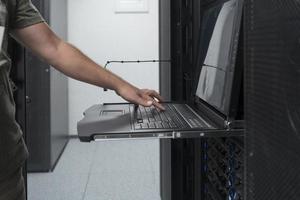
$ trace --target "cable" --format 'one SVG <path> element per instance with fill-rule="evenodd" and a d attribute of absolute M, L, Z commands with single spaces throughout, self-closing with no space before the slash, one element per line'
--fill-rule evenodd
<path fill-rule="evenodd" d="M 127 61 L 122 60 L 120 61 L 107 61 L 104 67 L 104 69 L 107 69 L 107 67 L 109 64 L 116 63 L 125 64 L 132 63 L 136 63 L 140 64 L 141 63 L 171 63 L 171 60 L 135 60 L 137 61 L 131 60 L 125 60 Z M 107 91 L 109 90 L 106 88 L 104 88 L 105 93 Z"/>
<path fill-rule="evenodd" d="M 170 64 L 171 60 L 140 60 L 132 61 L 128 60 L 126 61 L 107 61 L 107 62 L 104 67 L 106 69 L 109 64 L 114 63 L 119 63 L 123 64 L 130 63 L 160 63 L 169 62 Z"/>

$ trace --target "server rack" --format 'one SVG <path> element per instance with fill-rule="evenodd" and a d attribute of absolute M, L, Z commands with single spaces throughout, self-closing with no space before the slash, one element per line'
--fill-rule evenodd
<path fill-rule="evenodd" d="M 300 39 L 300 5 L 298 0 L 287 1 L 283 0 L 246 0 L 244 18 L 244 43 L 240 50 L 244 54 L 237 57 L 246 59 L 240 62 L 244 64 L 244 97 L 239 98 L 242 112 L 244 101 L 245 113 L 241 112 L 240 117 L 245 115 L 246 129 L 246 138 L 216 138 L 170 141 L 169 148 L 166 144 L 163 149 L 164 154 L 168 148 L 171 159 L 169 167 L 171 171 L 170 182 L 171 195 L 162 194 L 163 200 L 218 199 L 236 199 L 261 200 L 270 199 L 275 200 L 290 199 L 295 200 L 300 198 L 300 178 L 299 174 L 300 162 L 300 150 L 299 146 L 300 140 L 300 69 Z M 173 27 L 171 32 L 172 40 L 172 55 L 177 58 L 172 60 L 172 81 L 180 85 L 180 91 L 172 95 L 173 100 L 180 100 L 187 97 L 186 93 L 189 89 L 184 86 L 188 80 L 180 74 L 188 73 L 188 69 L 183 69 L 182 63 L 190 63 L 182 53 L 184 42 L 193 38 L 192 31 L 187 34 L 182 34 L 187 23 L 185 16 L 192 16 L 191 9 L 185 9 L 191 5 L 195 5 L 193 1 L 173 0 L 171 8 L 171 19 Z M 203 7 L 215 1 L 213 0 L 202 0 L 199 13 Z M 162 170 L 169 164 L 162 161 Z M 192 17 L 187 18 L 193 22 Z M 161 179 L 166 180 L 167 176 Z M 186 35 L 190 38 L 186 39 Z"/>
<path fill-rule="evenodd" d="M 287 1 L 283 0 L 247 0 L 245 9 L 246 17 L 246 39 L 245 37 L 246 45 L 246 71 L 245 75 L 246 79 L 245 96 L 246 123 L 247 131 L 246 137 L 247 165 L 246 194 L 247 200 L 263 200 L 267 199 L 278 200 L 293 200 L 300 199 L 300 145 L 300 62 L 300 2 L 296 0 L 291 0 Z"/>
<path fill-rule="evenodd" d="M 28 170 L 32 172 L 51 171 L 54 167 L 58 160 L 68 140 L 68 101 L 67 78 L 47 64 L 41 61 L 29 52 L 26 51 L 25 56 L 26 76 L 26 80 L 27 120 L 27 143 L 30 154 L 28 162 Z M 32 2 L 40 11 L 45 19 L 56 33 L 66 40 L 67 28 L 67 23 L 66 19 L 67 11 L 67 1 L 49 0 L 34 0 Z"/>
<path fill-rule="evenodd" d="M 237 137 L 235 138 L 218 138 L 196 139 L 187 139 L 164 141 L 161 142 L 161 194 L 162 200 L 221 200 L 225 199 L 236 200 L 240 200 L 244 199 L 245 164 L 244 159 L 244 137 Z M 196 66 L 198 54 L 198 47 L 197 42 L 199 37 L 198 33 L 201 25 L 201 10 L 221 0 L 175 0 L 170 2 L 171 13 L 163 11 L 169 6 L 161 5 L 161 20 L 170 17 L 171 26 L 168 31 L 161 32 L 161 38 L 166 38 L 168 35 L 171 39 L 170 48 L 172 64 L 170 71 L 171 77 L 171 101 L 190 101 L 192 92 L 194 83 L 193 76 Z M 243 37 L 240 40 L 237 64 L 243 65 L 243 56 L 244 52 Z M 241 95 L 238 100 L 240 105 L 237 118 L 242 120 L 244 115 L 243 108 L 243 91 L 241 91 Z M 166 56 L 166 47 L 164 46 L 160 48 Z M 166 45 L 162 42 L 161 45 Z"/>
<path fill-rule="evenodd" d="M 245 167 L 244 162 L 244 138 L 211 138 L 202 141 L 202 161 L 202 178 L 203 182 L 202 187 L 202 199 L 215 200 L 227 199 L 234 200 L 240 200 L 244 199 L 244 171 Z"/>
<path fill-rule="evenodd" d="M 46 172 L 53 169 L 61 154 L 68 140 L 68 103 L 67 78 L 57 71 L 53 69 L 47 64 L 41 61 L 31 53 L 18 45 L 15 42 L 12 47 L 13 60 L 14 62 L 12 73 L 13 80 L 16 84 L 18 89 L 15 94 L 15 99 L 17 107 L 17 118 L 26 136 L 26 140 L 30 156 L 27 164 L 29 172 Z M 32 2 L 39 10 L 45 19 L 50 25 L 62 38 L 66 39 L 67 33 L 67 23 L 66 19 L 67 1 L 57 0 L 34 0 Z"/>

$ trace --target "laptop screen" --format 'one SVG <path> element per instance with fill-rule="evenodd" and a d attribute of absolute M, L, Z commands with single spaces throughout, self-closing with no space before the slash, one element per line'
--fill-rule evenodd
<path fill-rule="evenodd" d="M 196 96 L 203 100 L 224 114 L 228 116 L 231 92 L 236 54 L 237 44 L 238 42 L 242 8 L 238 2 L 242 0 L 231 0 L 211 7 L 203 12 L 202 22 L 200 31 L 199 52 L 202 55 L 200 63 L 201 71 L 199 77 L 198 84 L 196 92 Z"/>

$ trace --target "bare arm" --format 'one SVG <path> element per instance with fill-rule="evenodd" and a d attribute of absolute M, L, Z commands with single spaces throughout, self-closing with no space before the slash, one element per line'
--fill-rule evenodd
<path fill-rule="evenodd" d="M 98 65 L 76 48 L 60 39 L 45 23 L 40 23 L 38 24 L 21 29 L 14 30 L 13 35 L 18 41 L 31 50 L 37 55 L 55 68 L 68 76 L 78 80 L 98 86 L 114 90 L 127 101 L 146 106 L 154 105 L 160 109 L 164 109 L 159 103 L 154 100 L 155 98 L 161 101 L 162 99 L 158 93 L 152 90 L 141 90 L 137 88 L 111 72 Z"/>

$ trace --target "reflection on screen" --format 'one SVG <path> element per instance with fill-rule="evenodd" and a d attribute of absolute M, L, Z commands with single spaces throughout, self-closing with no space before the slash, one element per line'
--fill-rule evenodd
<path fill-rule="evenodd" d="M 196 95 L 222 112 L 224 113 L 226 110 L 225 100 L 226 96 L 227 73 L 229 73 L 230 57 L 231 53 L 230 52 L 233 38 L 233 34 L 235 34 L 234 25 L 235 18 L 237 17 L 238 9 L 237 0 L 231 0 L 220 6 L 216 6 L 206 11 L 203 16 L 203 21 L 202 25 L 207 27 L 201 28 L 201 38 L 200 42 L 201 48 L 205 48 L 205 44 L 206 42 L 207 50 L 206 55 L 203 60 L 203 64 L 200 75 Z"/>

